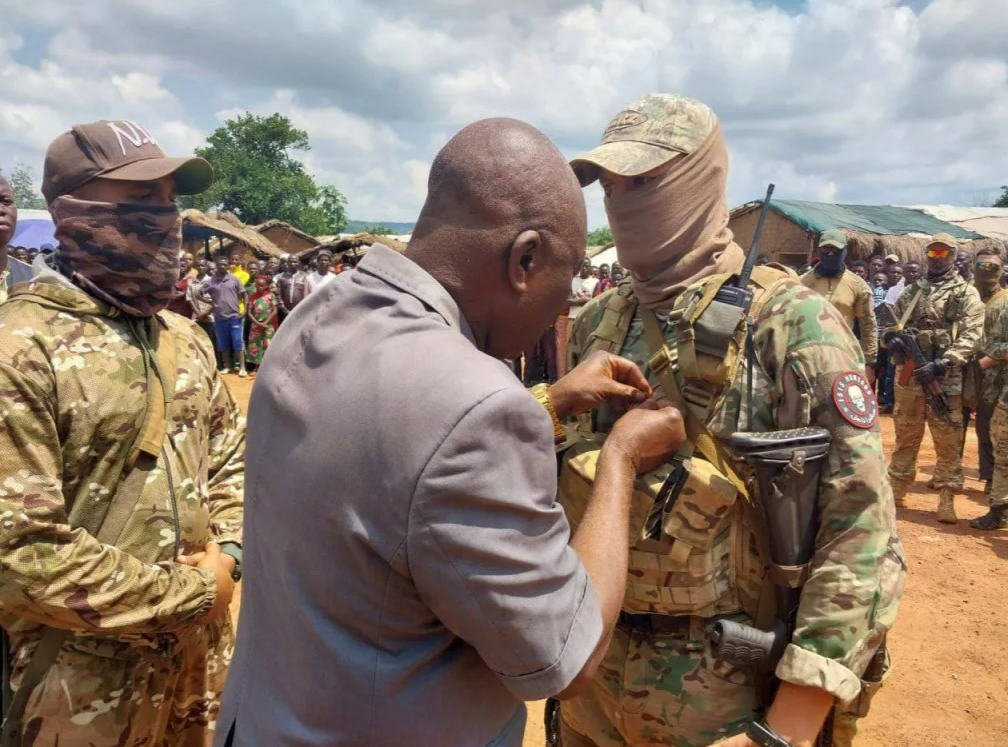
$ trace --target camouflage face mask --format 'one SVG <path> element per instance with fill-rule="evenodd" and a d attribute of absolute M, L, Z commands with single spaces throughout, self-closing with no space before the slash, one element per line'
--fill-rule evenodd
<path fill-rule="evenodd" d="M 181 245 L 181 217 L 177 206 L 158 206 L 139 203 L 112 203 L 92 202 L 63 196 L 56 199 L 50 207 L 56 226 L 55 236 L 59 243 L 56 253 L 57 267 L 77 285 L 91 295 L 114 306 L 130 316 L 150 317 L 166 307 L 173 287 L 179 277 L 179 249 Z"/>

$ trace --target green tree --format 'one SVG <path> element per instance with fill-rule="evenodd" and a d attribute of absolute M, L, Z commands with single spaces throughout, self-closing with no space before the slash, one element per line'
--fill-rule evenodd
<path fill-rule="evenodd" d="M 1001 188 L 1003 191 L 1001 197 L 994 203 L 994 207 L 1001 207 L 1008 208 L 1008 184 Z"/>
<path fill-rule="evenodd" d="M 588 237 L 587 236 L 589 246 L 607 246 L 613 243 L 613 237 L 612 232 L 608 225 L 589 232 Z"/>
<path fill-rule="evenodd" d="M 396 234 L 390 227 L 379 225 L 374 226 L 368 226 L 365 230 L 365 232 L 375 236 L 390 236 Z"/>
<path fill-rule="evenodd" d="M 20 164 L 14 168 L 9 177 L 9 182 L 12 188 L 16 206 L 21 209 L 45 210 L 47 206 L 45 201 L 41 194 L 35 190 L 33 170 L 28 165 Z"/>
<path fill-rule="evenodd" d="M 180 200 L 182 206 L 205 210 L 217 208 L 233 212 L 245 223 L 256 224 L 271 219 L 283 220 L 313 235 L 336 233 L 346 224 L 346 199 L 334 186 L 319 187 L 294 154 L 309 151 L 311 146 L 306 132 L 293 126 L 288 118 L 278 113 L 265 117 L 246 113 L 226 122 L 209 136 L 206 147 L 196 148 L 196 154 L 208 160 L 215 169 L 215 182 L 207 192 Z"/>

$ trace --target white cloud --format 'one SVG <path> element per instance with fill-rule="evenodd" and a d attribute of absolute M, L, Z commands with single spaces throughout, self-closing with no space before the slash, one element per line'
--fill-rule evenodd
<path fill-rule="evenodd" d="M 965 202 L 1008 181 L 1008 24 L 1002 0 L 933 0 L 920 10 L 893 0 L 809 0 L 797 13 L 752 0 L 515 0 L 508 4 L 463 0 L 329 2 L 325 0 L 185 0 L 167 5 L 157 0 L 96 0 L 68 26 L 66 4 L 57 0 L 0 0 L 0 17 L 8 19 L 0 36 L 0 164 L 14 156 L 39 159 L 47 139 L 77 119 L 127 115 L 147 124 L 174 148 L 191 149 L 220 116 L 239 111 L 282 112 L 309 132 L 314 147 L 305 161 L 322 182 L 335 184 L 347 194 L 353 218 L 412 220 L 424 198 L 427 164 L 452 132 L 477 117 L 507 115 L 525 119 L 545 130 L 570 155 L 593 146 L 610 118 L 635 97 L 653 91 L 688 93 L 710 103 L 723 119 L 733 159 L 728 191 L 733 204 L 757 198 L 772 179 L 783 197 L 857 202 Z M 605 220 L 597 190 L 586 193 L 592 226 Z M 25 50 L 42 38 L 45 50 Z"/>

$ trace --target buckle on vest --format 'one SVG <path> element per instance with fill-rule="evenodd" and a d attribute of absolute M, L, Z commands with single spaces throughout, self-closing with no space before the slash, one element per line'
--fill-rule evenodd
<path fill-rule="evenodd" d="M 648 366 L 653 373 L 660 375 L 663 370 L 670 365 L 674 364 L 675 360 L 670 353 L 666 345 L 664 346 L 648 358 Z"/>
<path fill-rule="evenodd" d="M 714 399 L 713 395 L 691 384 L 687 384 L 681 388 L 682 397 L 687 403 L 699 407 L 706 410 Z"/>

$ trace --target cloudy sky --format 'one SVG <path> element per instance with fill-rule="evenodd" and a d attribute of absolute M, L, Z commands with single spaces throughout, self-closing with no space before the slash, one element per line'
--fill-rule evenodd
<path fill-rule="evenodd" d="M 53 137 L 73 122 L 107 118 L 133 118 L 153 132 L 172 154 L 192 151 L 210 131 L 237 112 L 284 113 L 309 133 L 313 146 L 306 163 L 319 180 L 345 192 L 353 219 L 412 221 L 422 203 L 429 162 L 453 131 L 476 118 L 505 115 L 526 119 L 546 132 L 569 156 L 594 145 L 609 119 L 635 97 L 652 91 L 686 93 L 709 103 L 724 121 L 732 157 L 729 195 L 732 206 L 761 196 L 767 181 L 776 181 L 779 197 L 848 202 L 973 204 L 995 199 L 1008 179 L 1008 0 L 380 0 L 0 0 L 0 167 L 26 162 L 40 175 L 44 149 Z M 596 186 L 586 193 L 592 227 L 606 222 Z"/>

